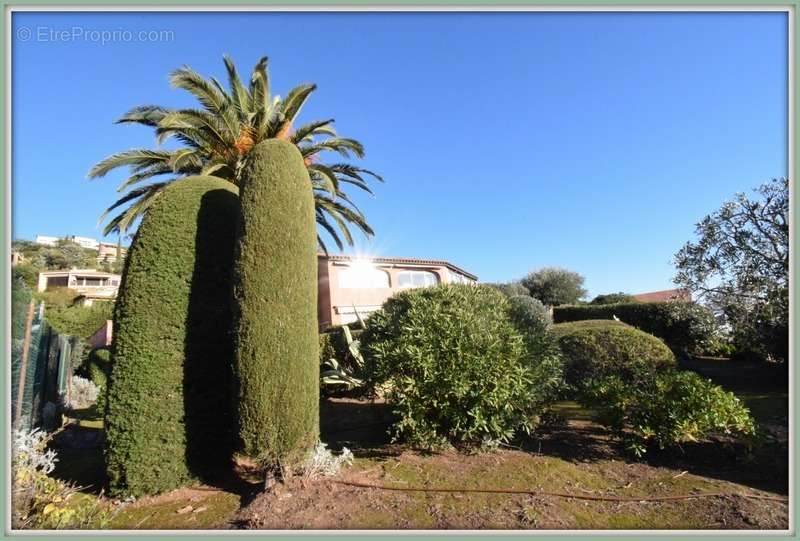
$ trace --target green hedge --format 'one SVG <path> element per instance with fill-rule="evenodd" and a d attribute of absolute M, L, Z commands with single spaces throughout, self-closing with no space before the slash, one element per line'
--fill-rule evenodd
<path fill-rule="evenodd" d="M 100 390 L 96 404 L 97 411 L 103 412 L 105 407 L 107 388 L 107 382 L 111 367 L 110 358 L 110 349 L 106 347 L 91 350 L 86 361 L 86 374 L 89 380 L 93 382 Z"/>
<path fill-rule="evenodd" d="M 231 372 L 232 356 L 230 290 L 238 201 L 234 186 L 227 182 L 207 177 L 194 177 L 174 182 L 159 195 L 144 218 L 129 251 L 116 306 L 111 370 L 105 426 L 107 442 L 106 464 L 111 493 L 138 496 L 171 490 L 227 464 L 229 460 L 233 411 Z"/>
<path fill-rule="evenodd" d="M 717 333 L 717 326 L 712 311 L 695 303 L 677 302 L 643 303 L 636 302 L 600 305 L 561 306 L 554 308 L 553 317 L 555 323 L 589 320 L 610 320 L 616 317 L 622 321 L 660 338 L 677 354 L 694 354 L 702 352 L 711 344 Z"/>
<path fill-rule="evenodd" d="M 589 380 L 610 376 L 618 376 L 628 383 L 632 383 L 651 374 L 676 365 L 676 361 L 672 352 L 660 339 L 621 322 L 602 320 L 590 320 L 557 324 L 550 326 L 551 335 L 555 338 L 564 357 L 564 372 L 567 383 L 575 387 L 580 387 Z"/>
<path fill-rule="evenodd" d="M 302 459 L 317 442 L 319 433 L 319 362 L 317 324 L 317 244 L 314 203 L 307 172 L 300 154 L 295 146 L 279 140 L 268 140 L 253 147 L 241 190 L 241 216 L 237 233 L 234 280 L 236 365 L 239 405 L 238 414 L 241 451 L 269 466 L 289 466 Z"/>

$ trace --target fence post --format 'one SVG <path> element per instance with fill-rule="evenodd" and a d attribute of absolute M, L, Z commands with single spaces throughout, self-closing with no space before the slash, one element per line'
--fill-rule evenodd
<path fill-rule="evenodd" d="M 30 302 L 26 319 L 25 330 L 21 355 L 21 359 L 19 376 L 17 402 L 16 405 L 16 415 L 14 421 L 14 428 L 18 430 L 20 422 L 23 402 L 28 359 L 30 347 L 32 330 L 32 324 L 35 306 L 33 298 Z"/>

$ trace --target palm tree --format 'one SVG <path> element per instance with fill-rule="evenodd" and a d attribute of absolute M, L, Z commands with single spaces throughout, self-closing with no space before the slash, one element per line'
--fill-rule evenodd
<path fill-rule="evenodd" d="M 342 189 L 346 183 L 372 194 L 367 179 L 384 180 L 377 174 L 346 162 L 322 164 L 319 155 L 327 151 L 338 153 L 345 159 L 364 157 L 364 147 L 356 140 L 337 136 L 333 128 L 333 119 L 316 121 L 294 128 L 295 119 L 316 85 L 302 84 L 292 89 L 285 97 L 271 96 L 266 56 L 256 64 L 247 87 L 241 80 L 231 58 L 224 56 L 229 88 L 225 89 L 216 78 L 205 79 L 187 65 L 171 73 L 171 84 L 192 94 L 203 107 L 198 109 L 171 109 L 151 105 L 136 107 L 119 119 L 116 123 L 136 123 L 154 128 L 158 145 L 171 138 L 183 144 L 177 150 L 134 149 L 112 155 L 95 165 L 87 175 L 92 179 L 102 177 L 118 167 L 129 166 L 131 175 L 119 186 L 118 191 L 128 191 L 102 214 L 101 222 L 115 209 L 128 205 L 105 225 L 104 234 L 112 232 L 124 234 L 135 220 L 144 214 L 166 185 L 177 179 L 210 176 L 222 178 L 240 187 L 249 152 L 260 141 L 271 138 L 287 140 L 297 146 L 305 161 L 315 199 L 316 222 L 342 250 L 343 240 L 352 246 L 353 240 L 349 227 L 354 226 L 368 236 L 374 234 L 363 214 Z M 318 233 L 319 246 L 327 252 L 325 244 Z"/>

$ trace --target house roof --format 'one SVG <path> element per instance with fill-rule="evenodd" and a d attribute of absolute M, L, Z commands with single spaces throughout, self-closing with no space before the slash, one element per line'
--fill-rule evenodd
<path fill-rule="evenodd" d="M 101 277 L 119 278 L 122 277 L 118 274 L 92 269 L 64 269 L 66 270 L 43 271 L 38 274 L 49 277 L 53 277 L 73 275 L 82 275 L 89 276 L 89 275 Z"/>
<path fill-rule="evenodd" d="M 411 258 L 393 257 L 384 257 L 372 256 L 368 257 L 352 255 L 338 254 L 327 254 L 319 253 L 318 258 L 325 259 L 332 261 L 347 262 L 363 258 L 379 264 L 394 265 L 415 265 L 437 267 L 445 267 L 469 278 L 473 280 L 478 280 L 477 276 L 447 261 L 441 260 Z"/>
<path fill-rule="evenodd" d="M 672 289 L 636 294 L 632 297 L 641 302 L 662 302 L 674 300 L 691 301 L 691 295 L 689 291 L 685 289 L 677 288 L 679 289 Z"/>

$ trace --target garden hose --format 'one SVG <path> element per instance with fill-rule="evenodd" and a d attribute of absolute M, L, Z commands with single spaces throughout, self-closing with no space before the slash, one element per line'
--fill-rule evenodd
<path fill-rule="evenodd" d="M 701 498 L 714 497 L 724 498 L 737 496 L 747 498 L 788 503 L 788 497 L 769 496 L 732 492 L 717 492 L 663 496 L 638 497 L 598 496 L 582 495 L 566 493 L 529 490 L 523 489 L 492 489 L 435 487 L 431 488 L 423 487 L 403 487 L 371 484 L 337 480 L 332 480 L 333 483 L 355 487 L 394 491 L 423 492 L 468 493 L 524 494 L 534 496 L 541 496 L 594 501 L 623 502 L 662 502 Z"/>

